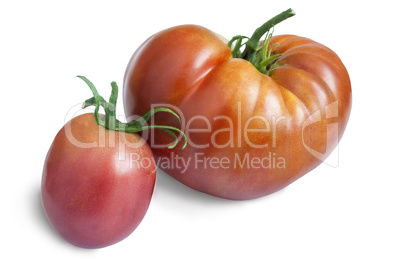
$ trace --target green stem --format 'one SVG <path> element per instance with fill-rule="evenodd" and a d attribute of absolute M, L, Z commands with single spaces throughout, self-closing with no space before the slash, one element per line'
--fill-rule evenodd
<path fill-rule="evenodd" d="M 187 138 L 183 131 L 175 127 L 160 125 L 146 125 L 153 115 L 159 112 L 166 112 L 176 116 L 180 124 L 181 122 L 179 116 L 170 109 L 162 107 L 154 109 L 150 111 L 136 121 L 125 123 L 121 122 L 116 119 L 116 106 L 118 94 L 118 88 L 115 82 L 111 82 L 112 92 L 108 102 L 101 96 L 99 94 L 93 83 L 83 76 L 76 76 L 83 80 L 90 88 L 94 96 L 85 101 L 82 106 L 83 109 L 90 106 L 95 106 L 95 117 L 96 121 L 99 125 L 111 130 L 130 133 L 138 132 L 149 129 L 160 129 L 172 136 L 175 140 L 174 144 L 168 147 L 170 149 L 175 147 L 178 143 L 178 137 L 175 132 L 177 132 L 183 136 L 184 142 L 182 149 L 186 147 L 187 143 Z M 105 115 L 99 115 L 99 111 L 100 107 L 104 107 Z"/>
<path fill-rule="evenodd" d="M 262 61 L 261 62 L 258 69 L 260 70 L 260 72 L 268 74 L 270 70 L 270 67 L 268 66 L 272 66 L 272 64 L 278 60 L 282 55 L 283 54 L 277 54 L 272 56 L 271 56 L 266 59 Z"/>
<path fill-rule="evenodd" d="M 246 47 L 244 52 L 245 54 L 249 54 L 250 52 L 257 51 L 260 45 L 260 40 L 264 34 L 270 31 L 272 27 L 273 27 L 283 21 L 295 15 L 294 9 L 289 9 L 277 15 L 266 22 L 261 26 L 255 30 L 255 31 L 251 37 L 246 43 Z"/>
<path fill-rule="evenodd" d="M 232 56 L 235 58 L 242 58 L 250 62 L 261 72 L 265 74 L 269 73 L 269 67 L 274 63 L 280 58 L 280 54 L 271 56 L 272 46 L 269 50 L 268 57 L 266 54 L 268 49 L 268 45 L 270 40 L 272 36 L 271 32 L 261 46 L 261 39 L 264 35 L 269 33 L 274 26 L 287 19 L 295 15 L 294 9 L 289 9 L 272 18 L 266 22 L 261 26 L 255 30 L 253 34 L 245 43 L 245 47 L 242 53 L 240 50 L 241 46 L 237 45 L 242 39 L 247 37 L 242 36 L 238 35 L 232 38 L 229 42 L 230 46 L 232 50 Z M 235 41 L 237 41 L 236 46 L 232 49 L 231 45 Z"/>

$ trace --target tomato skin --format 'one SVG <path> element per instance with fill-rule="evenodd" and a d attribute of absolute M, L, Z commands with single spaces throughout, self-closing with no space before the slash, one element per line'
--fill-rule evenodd
<path fill-rule="evenodd" d="M 84 114 L 73 119 L 62 128 L 56 136 L 47 155 L 43 171 L 41 191 L 43 208 L 49 221 L 55 230 L 66 240 L 76 246 L 87 248 L 98 248 L 108 246 L 124 239 L 135 230 L 142 220 L 148 208 L 154 188 L 156 172 L 152 151 L 142 138 L 136 134 L 130 134 L 106 130 L 98 125 L 93 114 Z M 139 157 L 148 161 L 139 165 Z M 121 158 L 125 160 L 119 160 L 119 153 Z M 92 148 L 80 148 L 87 146 Z M 82 146 L 77 146 L 78 142 Z"/>
<path fill-rule="evenodd" d="M 251 199 L 267 195 L 283 188 L 313 169 L 325 160 L 337 145 L 346 127 L 351 109 L 351 85 L 347 70 L 337 55 L 327 47 L 307 38 L 290 35 L 274 36 L 270 44 L 279 43 L 276 53 L 283 54 L 273 71 L 268 75 L 261 74 L 251 63 L 242 59 L 233 59 L 226 41 L 218 35 L 203 27 L 192 25 L 184 25 L 167 29 L 152 36 L 137 49 L 127 66 L 124 82 L 124 106 L 127 117 L 143 114 L 155 104 L 163 106 L 172 105 L 182 117 L 183 126 L 189 142 L 184 150 L 176 148 L 170 151 L 157 146 L 168 142 L 171 137 L 160 132 L 153 135 L 155 142 L 151 140 L 151 146 L 160 168 L 179 181 L 194 189 L 220 197 L 238 200 Z M 181 127 L 170 118 L 157 114 L 155 123 Z M 257 165 L 240 165 L 244 159 L 248 161 L 265 159 L 264 168 Z M 215 159 L 225 160 L 228 165 L 214 165 L 205 162 Z M 190 164 L 186 168 L 176 164 L 175 157 Z M 248 132 L 249 129 L 265 129 L 265 132 Z M 165 159 L 170 159 L 170 165 L 163 165 Z M 190 129 L 205 129 L 196 133 Z M 198 163 L 197 156 L 203 156 Z M 262 148 L 254 145 L 268 146 Z"/>

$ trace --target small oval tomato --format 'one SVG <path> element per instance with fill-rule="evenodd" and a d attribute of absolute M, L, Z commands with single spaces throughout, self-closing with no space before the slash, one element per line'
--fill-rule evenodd
<path fill-rule="evenodd" d="M 260 37 L 279 21 L 294 14 L 293 10 L 288 10 L 259 27 L 247 43 L 244 52 L 239 51 L 243 37 L 237 36 L 229 44 L 219 35 L 201 26 L 189 25 L 176 26 L 157 33 L 144 42 L 134 53 L 127 67 L 124 82 L 124 104 L 127 117 L 140 114 L 160 104 L 174 109 L 182 115 L 189 146 L 183 150 L 176 149 L 169 151 L 158 146 L 166 143 L 169 137 L 165 134 L 155 135 L 151 145 L 159 167 L 181 182 L 197 190 L 217 196 L 232 199 L 252 199 L 272 193 L 285 187 L 323 162 L 335 148 L 345 130 L 351 109 L 351 86 L 347 70 L 337 55 L 327 47 L 310 39 L 292 35 L 269 37 L 270 42 L 260 43 Z M 155 121 L 169 125 L 175 125 L 172 120 L 162 115 Z"/>
<path fill-rule="evenodd" d="M 73 119 L 64 126 L 57 134 L 46 157 L 42 180 L 42 203 L 47 217 L 54 229 L 66 240 L 74 245 L 86 248 L 99 248 L 113 244 L 123 239 L 133 232 L 140 223 L 148 209 L 154 188 L 156 172 L 153 154 L 147 143 L 138 134 L 112 131 L 98 125 L 93 114 L 84 114 Z"/>

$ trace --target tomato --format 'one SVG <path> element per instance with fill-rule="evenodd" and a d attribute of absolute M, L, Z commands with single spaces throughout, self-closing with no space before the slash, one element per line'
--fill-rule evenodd
<path fill-rule="evenodd" d="M 118 92 L 117 83 L 111 82 L 112 92 L 108 102 L 100 95 L 94 85 L 85 76 L 77 76 L 88 85 L 94 95 L 83 103 L 82 108 L 95 106 L 95 113 L 81 115 L 70 120 L 57 134 L 48 152 L 43 169 L 41 193 L 43 206 L 47 217 L 54 229 L 67 241 L 77 246 L 88 248 L 98 248 L 108 246 L 120 241 L 133 232 L 142 220 L 149 206 L 155 184 L 156 168 L 152 151 L 143 138 L 135 133 L 146 130 L 157 128 L 167 133 L 176 140 L 172 148 L 177 144 L 177 136 L 174 132 L 179 132 L 186 142 L 186 136 L 182 131 L 174 127 L 163 125 L 147 125 L 147 121 L 155 114 L 161 112 L 172 114 L 180 121 L 178 115 L 168 108 L 162 107 L 151 110 L 133 122 L 124 123 L 117 120 L 116 115 L 116 107 Z M 103 107 L 105 114 L 99 114 L 99 107 Z M 185 141 L 183 148 L 187 145 Z"/>
<path fill-rule="evenodd" d="M 46 157 L 42 180 L 42 202 L 47 218 L 55 230 L 66 240 L 74 245 L 86 248 L 98 248 L 108 246 L 125 238 L 135 230 L 142 220 L 150 203 L 154 187 L 156 174 L 153 154 L 147 143 L 137 134 L 112 131 L 98 125 L 93 114 L 84 114 L 72 119 L 57 134 Z"/>
<path fill-rule="evenodd" d="M 124 80 L 124 105 L 127 118 L 161 105 L 171 108 L 181 115 L 188 142 L 187 148 L 183 150 L 177 149 L 170 151 L 159 147 L 169 142 L 169 136 L 165 134 L 153 135 L 150 141 L 158 166 L 177 180 L 194 189 L 220 197 L 238 200 L 257 198 L 282 189 L 322 163 L 335 148 L 344 132 L 351 110 L 351 85 L 347 70 L 336 53 L 325 46 L 310 39 L 293 35 L 273 36 L 269 42 L 260 45 L 259 50 L 266 44 L 273 61 L 268 65 L 256 65 L 243 58 L 234 58 L 233 53 L 226 40 L 219 35 L 203 27 L 194 25 L 183 25 L 167 29 L 153 35 L 136 50 L 128 64 Z M 154 120 L 169 125 L 176 125 L 170 118 L 160 115 Z"/>
<path fill-rule="evenodd" d="M 57 134 L 50 148 L 46 158 L 43 171 L 41 192 L 43 207 L 49 221 L 56 231 L 67 241 L 77 246 L 88 248 L 98 248 L 108 246 L 120 241 L 125 238 L 135 230 L 142 220 L 149 206 L 154 188 L 156 173 L 156 168 L 152 151 L 144 139 L 136 133 L 144 130 L 156 128 L 164 131 L 177 140 L 175 132 L 179 132 L 187 140 L 182 131 L 174 127 L 162 125 L 147 125 L 147 121 L 156 113 L 161 112 L 172 114 L 179 119 L 178 115 L 169 109 L 164 107 L 151 110 L 135 121 L 126 123 L 121 122 L 116 119 L 116 107 L 118 92 L 117 83 L 111 82 L 112 92 L 108 102 L 100 95 L 94 85 L 85 76 L 79 76 L 90 88 L 94 95 L 83 103 L 82 108 L 95 106 L 95 113 L 78 116 L 69 121 Z M 99 107 L 103 107 L 105 114 L 99 114 Z M 185 141 L 183 148 L 187 145 Z"/>

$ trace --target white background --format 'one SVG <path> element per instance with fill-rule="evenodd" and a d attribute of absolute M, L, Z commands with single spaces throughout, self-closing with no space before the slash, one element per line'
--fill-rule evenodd
<path fill-rule="evenodd" d="M 401 105 L 402 89 L 401 82 L 401 20 L 396 1 L 217 1 L 154 1 L 2 1 L 0 5 L 1 155 L 0 205 L 1 217 L 0 240 L 2 245 L 0 263 L 3 267 L 136 267 L 402 267 L 402 244 Z M 40 203 L 40 186 L 43 163 L 52 140 L 64 123 L 64 118 L 71 107 L 91 96 L 89 89 L 75 75 L 84 75 L 93 81 L 103 95 L 109 94 L 111 81 L 116 81 L 121 87 L 126 64 L 134 51 L 149 35 L 171 26 L 190 23 L 202 25 L 228 38 L 238 34 L 249 35 L 264 21 L 290 7 L 298 14 L 275 28 L 275 34 L 291 33 L 308 37 L 327 45 L 339 55 L 349 71 L 353 89 L 353 107 L 349 125 L 334 158 L 335 167 L 324 164 L 280 192 L 256 200 L 236 202 L 212 197 L 187 188 L 163 173 L 158 173 L 154 196 L 147 214 L 135 232 L 122 242 L 103 249 L 90 250 L 74 247 L 59 237 L 47 222 Z M 121 97 L 118 110 L 123 113 Z"/>

